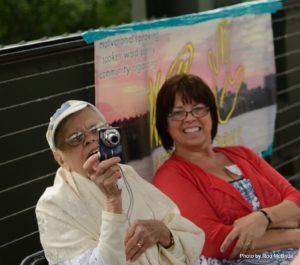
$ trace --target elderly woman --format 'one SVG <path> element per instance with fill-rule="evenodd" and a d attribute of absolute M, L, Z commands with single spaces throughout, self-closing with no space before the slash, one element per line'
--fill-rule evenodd
<path fill-rule="evenodd" d="M 56 174 L 54 184 L 46 190 L 39 200 L 36 209 L 41 242 L 47 259 L 50 264 L 70 265 L 81 264 L 91 265 L 152 264 L 195 264 L 203 245 L 203 231 L 180 215 L 178 210 L 174 203 L 152 185 L 144 180 L 129 166 L 119 164 L 120 158 L 114 157 L 100 161 L 98 134 L 99 129 L 107 125 L 103 116 L 96 107 L 87 102 L 72 100 L 64 103 L 54 114 L 51 118 L 46 136 L 55 159 L 60 166 Z"/>
<path fill-rule="evenodd" d="M 201 260 L 202 264 L 288 264 L 297 253 L 300 242 L 300 231 L 299 227 L 300 213 L 300 193 L 290 185 L 287 180 L 254 152 L 244 146 L 220 147 L 213 147 L 212 142 L 217 133 L 218 121 L 217 108 L 214 95 L 208 86 L 199 77 L 189 74 L 181 74 L 168 79 L 161 88 L 158 94 L 156 105 L 156 126 L 164 148 L 171 153 L 170 158 L 159 168 L 152 182 L 176 203 L 184 216 L 203 229 L 206 237 Z"/>

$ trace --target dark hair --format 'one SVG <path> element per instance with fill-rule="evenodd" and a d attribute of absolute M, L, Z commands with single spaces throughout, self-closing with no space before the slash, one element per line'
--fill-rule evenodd
<path fill-rule="evenodd" d="M 201 103 L 208 107 L 209 109 L 212 121 L 211 140 L 213 141 L 214 137 L 216 136 L 218 124 L 218 118 L 217 107 L 214 94 L 205 82 L 199 77 L 195 75 L 189 74 L 180 74 L 172 77 L 164 82 L 158 94 L 156 102 L 156 126 L 157 130 L 162 142 L 163 147 L 167 150 L 171 150 L 174 144 L 173 140 L 168 132 L 168 114 L 173 110 L 176 95 L 178 94 L 181 96 L 183 103 L 191 103 L 193 100 L 197 103 Z"/>

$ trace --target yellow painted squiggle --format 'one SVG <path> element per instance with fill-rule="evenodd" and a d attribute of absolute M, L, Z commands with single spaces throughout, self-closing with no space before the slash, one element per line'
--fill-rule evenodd
<path fill-rule="evenodd" d="M 148 97 L 150 108 L 150 141 L 151 147 L 160 145 L 161 141 L 159 138 L 155 125 L 156 121 L 156 101 L 157 95 L 161 85 L 161 77 L 162 73 L 159 69 L 156 74 L 155 84 L 153 86 L 153 81 L 150 77 L 149 82 L 149 93 Z M 175 74 L 186 73 L 188 72 L 192 63 L 194 55 L 194 49 L 192 43 L 186 43 L 180 51 L 171 64 L 166 77 L 166 80 Z"/>
<path fill-rule="evenodd" d="M 211 49 L 208 50 L 208 64 L 210 69 L 212 73 L 214 84 L 212 89 L 215 95 L 218 108 L 218 116 L 220 124 L 226 124 L 229 120 L 233 114 L 237 104 L 238 95 L 240 91 L 241 86 L 245 78 L 245 68 L 243 65 L 239 65 L 236 69 L 233 70 L 233 78 L 230 71 L 232 70 L 231 63 L 231 24 L 226 20 L 222 20 L 218 26 L 216 31 L 215 38 L 215 52 Z M 221 117 L 220 109 L 223 108 L 228 86 L 234 87 L 234 95 L 233 100 L 228 113 L 223 117 Z M 217 91 L 218 89 L 217 84 L 217 80 L 219 80 L 222 72 L 222 68 L 225 73 L 222 86 L 221 91 L 219 98 Z"/>

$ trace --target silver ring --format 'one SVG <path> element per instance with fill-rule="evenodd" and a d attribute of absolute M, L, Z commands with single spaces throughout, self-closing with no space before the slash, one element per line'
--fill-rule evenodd
<path fill-rule="evenodd" d="M 136 244 L 138 248 L 142 248 L 142 244 L 140 243 L 138 243 Z"/>

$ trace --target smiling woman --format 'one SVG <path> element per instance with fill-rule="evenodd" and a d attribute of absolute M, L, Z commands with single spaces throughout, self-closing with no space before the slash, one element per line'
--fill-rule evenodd
<path fill-rule="evenodd" d="M 202 230 L 180 215 L 178 209 L 175 204 L 156 188 L 139 176 L 132 167 L 120 163 L 120 157 L 104 159 L 101 147 L 103 142 L 99 140 L 98 131 L 101 135 L 103 127 L 107 127 L 106 120 L 96 107 L 89 103 L 82 101 L 71 100 L 64 103 L 51 118 L 46 136 L 54 156 L 60 167 L 57 171 L 53 186 L 48 187 L 37 203 L 36 211 L 41 241 L 45 255 L 50 264 L 65 265 L 76 265 L 81 264 L 92 265 L 115 265 L 136 264 L 143 265 L 156 264 L 169 265 L 173 264 L 184 265 L 194 265 L 202 249 L 204 238 Z"/>
<path fill-rule="evenodd" d="M 205 241 L 203 253 L 200 257 L 200 264 L 252 264 L 288 264 L 297 253 L 300 242 L 300 194 L 284 178 L 253 151 L 243 146 L 214 147 L 212 143 L 217 133 L 218 121 L 217 107 L 213 93 L 203 80 L 197 76 L 189 74 L 174 75 L 163 84 L 158 94 L 156 104 L 156 126 L 165 149 L 171 153 L 170 157 L 157 171 L 152 182 L 174 201 L 180 209 L 182 214 L 205 231 Z"/>

